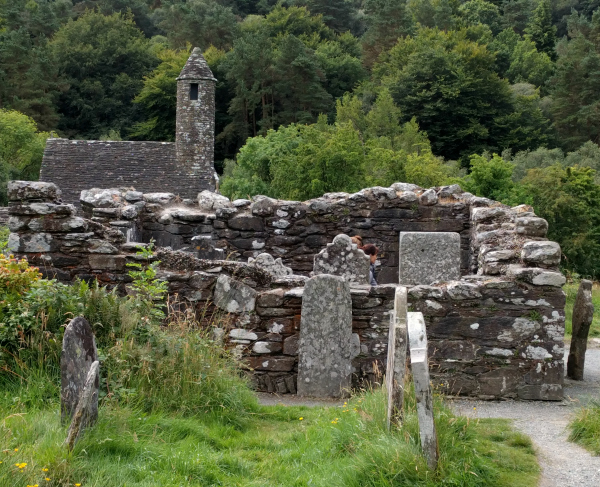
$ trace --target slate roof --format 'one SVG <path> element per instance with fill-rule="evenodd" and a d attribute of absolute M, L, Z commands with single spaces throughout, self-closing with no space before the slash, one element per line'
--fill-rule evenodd
<path fill-rule="evenodd" d="M 183 80 L 187 79 L 192 80 L 205 79 L 217 81 L 203 56 L 200 48 L 196 47 L 193 50 L 186 64 L 182 70 L 177 80 Z"/>

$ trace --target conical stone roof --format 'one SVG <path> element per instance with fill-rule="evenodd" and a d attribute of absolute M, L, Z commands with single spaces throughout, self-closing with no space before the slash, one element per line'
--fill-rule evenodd
<path fill-rule="evenodd" d="M 186 64 L 182 70 L 177 80 L 196 80 L 201 79 L 216 80 L 212 72 L 202 54 L 201 48 L 196 47 L 193 50 Z"/>

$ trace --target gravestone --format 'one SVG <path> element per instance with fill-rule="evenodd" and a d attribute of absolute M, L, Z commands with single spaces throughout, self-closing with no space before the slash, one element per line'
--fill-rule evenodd
<path fill-rule="evenodd" d="M 430 469 L 435 470 L 437 466 L 438 456 L 438 445 L 433 412 L 433 396 L 430 381 L 428 363 L 427 342 L 426 329 L 423 314 L 419 312 L 408 312 L 407 317 L 407 324 L 410 349 L 411 363 L 417 408 L 421 446 Z"/>
<path fill-rule="evenodd" d="M 582 280 L 579 287 L 573 309 L 572 322 L 572 338 L 567 365 L 567 376 L 574 380 L 583 380 L 585 357 L 589 330 L 593 320 L 594 308 L 592 300 L 592 281 L 588 280 Z"/>
<path fill-rule="evenodd" d="M 407 348 L 407 291 L 406 287 L 397 287 L 395 291 L 394 307 L 390 316 L 390 326 L 389 330 L 388 343 L 386 375 L 386 384 L 388 396 L 387 427 L 389 431 L 392 422 L 399 424 L 402 418 L 404 385 Z"/>
<path fill-rule="evenodd" d="M 451 232 L 401 232 L 399 246 L 399 282 L 403 285 L 429 285 L 437 281 L 450 281 L 460 279 L 460 260 L 461 256 L 460 245 L 460 234 Z"/>
<path fill-rule="evenodd" d="M 297 391 L 298 395 L 317 397 L 341 397 L 347 393 L 351 384 L 351 359 L 353 350 L 352 339 L 352 304 L 349 284 L 343 277 L 323 274 L 310 278 L 305 285 L 302 303 L 299 348 L 299 357 Z"/>
<path fill-rule="evenodd" d="M 332 243 L 328 244 L 322 251 L 315 255 L 314 260 L 313 275 L 328 274 L 342 277 L 348 281 L 355 284 L 369 284 L 369 276 L 370 258 L 352 242 L 350 237 L 344 234 L 339 234 L 334 239 Z"/>
<path fill-rule="evenodd" d="M 64 426 L 70 421 L 74 414 L 81 396 L 92 364 L 98 360 L 95 337 L 89 324 L 85 318 L 77 317 L 71 320 L 64 333 L 61 357 L 61 421 Z M 99 379 L 97 375 L 94 384 L 94 388 L 89 405 L 82 417 L 82 426 L 94 424 L 97 419 L 98 413 L 98 397 Z"/>
<path fill-rule="evenodd" d="M 65 442 L 69 450 L 72 450 L 82 430 L 85 426 L 86 413 L 91 408 L 95 393 L 97 399 L 98 390 L 97 383 L 99 379 L 99 361 L 93 362 L 87 375 L 83 390 L 75 410 L 71 424 L 68 431 L 67 438 Z"/>

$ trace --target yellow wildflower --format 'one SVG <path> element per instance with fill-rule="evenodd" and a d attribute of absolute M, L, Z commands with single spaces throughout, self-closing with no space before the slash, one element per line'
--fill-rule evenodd
<path fill-rule="evenodd" d="M 301 421 L 305 418 L 302 417 L 300 417 L 299 420 Z"/>
<path fill-rule="evenodd" d="M 46 481 L 50 481 L 51 479 L 46 477 L 45 480 Z"/>
<path fill-rule="evenodd" d="M 48 468 L 43 468 L 42 470 L 43 472 L 47 472 L 48 470 Z"/>

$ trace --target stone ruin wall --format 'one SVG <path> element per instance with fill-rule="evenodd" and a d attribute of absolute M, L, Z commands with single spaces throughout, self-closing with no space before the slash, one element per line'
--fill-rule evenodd
<path fill-rule="evenodd" d="M 352 289 L 353 332 L 360 340 L 359 354 L 353 361 L 355 384 L 362 379 L 378 380 L 377 371 L 384 373 L 390 310 L 393 300 L 398 261 L 398 232 L 403 231 L 449 231 L 461 233 L 461 280 L 409 288 L 409 309 L 423 312 L 427 322 L 432 379 L 442 392 L 486 398 L 511 397 L 558 400 L 562 398 L 564 314 L 565 294 L 560 290 L 565 278 L 559 273 L 560 248 L 545 238 L 547 223 L 525 206 L 512 208 L 461 192 L 457 186 L 429 189 L 398 183 L 389 188 L 371 188 L 352 195 L 336 193 L 305 202 L 276 201 L 265 197 L 231 202 L 220 195 L 201 193 L 199 201 L 177 200 L 173 194 L 136 192 L 132 190 L 95 190 L 82 192 L 83 217 L 77 215 L 74 207 L 60 203 L 57 187 L 46 183 L 12 183 L 10 190 L 10 248 L 40 267 L 45 275 L 66 281 L 95 278 L 105 284 L 125 286 L 129 280 L 125 263 L 136 259 L 133 245 L 124 236 L 145 241 L 156 239 L 163 277 L 169 282 L 169 291 L 208 317 L 218 317 L 224 324 L 222 332 L 229 346 L 238 348 L 258 391 L 296 392 L 298 333 L 305 275 L 275 277 L 262 269 L 241 262 L 202 260 L 187 252 L 174 252 L 159 247 L 170 246 L 195 252 L 199 242 L 209 242 L 230 259 L 246 259 L 266 251 L 280 258 L 298 274 L 309 274 L 315 254 L 340 233 L 358 234 L 382 248 L 380 282 L 388 282 L 375 287 L 355 285 Z"/>

